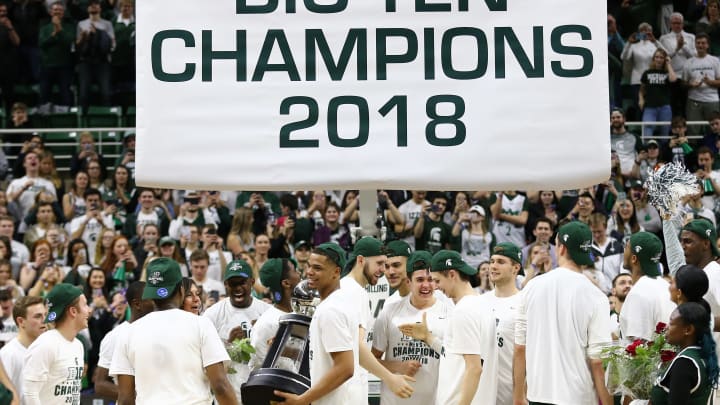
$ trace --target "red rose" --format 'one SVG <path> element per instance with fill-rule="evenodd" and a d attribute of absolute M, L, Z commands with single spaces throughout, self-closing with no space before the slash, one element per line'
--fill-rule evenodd
<path fill-rule="evenodd" d="M 626 347 L 626 352 L 633 356 L 634 356 L 638 353 L 636 353 L 636 348 L 644 343 L 642 339 L 635 339 L 631 344 Z"/>
<path fill-rule="evenodd" d="M 661 322 L 657 323 L 655 331 L 656 334 L 660 334 L 664 333 L 667 328 L 667 324 L 663 323 L 664 322 Z"/>
<path fill-rule="evenodd" d="M 671 350 L 661 350 L 660 354 L 661 360 L 664 363 L 672 361 L 675 357 L 677 353 Z"/>

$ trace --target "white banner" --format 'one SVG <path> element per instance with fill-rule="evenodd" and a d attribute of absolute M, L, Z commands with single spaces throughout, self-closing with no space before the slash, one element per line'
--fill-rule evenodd
<path fill-rule="evenodd" d="M 597 1 L 549 0 L 534 2 L 511 0 L 155 0 L 138 2 L 137 184 L 171 188 L 278 190 L 319 188 L 334 189 L 550 189 L 582 187 L 608 180 L 610 161 L 605 4 Z"/>

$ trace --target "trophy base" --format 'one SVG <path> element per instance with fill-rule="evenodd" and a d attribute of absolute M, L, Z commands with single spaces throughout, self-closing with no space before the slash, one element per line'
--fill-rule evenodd
<path fill-rule="evenodd" d="M 260 368 L 250 373 L 247 382 L 242 385 L 241 389 L 243 405 L 269 405 L 271 401 L 283 401 L 284 399 L 275 395 L 272 391 L 276 390 L 300 395 L 309 389 L 311 384 L 309 379 L 301 375 L 286 370 L 267 368 Z"/>

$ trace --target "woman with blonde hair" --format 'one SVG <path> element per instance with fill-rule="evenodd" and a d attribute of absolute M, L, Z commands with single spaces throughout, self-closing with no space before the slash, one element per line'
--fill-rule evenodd
<path fill-rule="evenodd" d="M 91 264 L 98 265 L 104 261 L 107 255 L 111 248 L 112 243 L 115 237 L 116 233 L 113 229 L 103 227 L 99 233 L 100 241 L 96 244 L 95 251 L 96 252 L 92 252 L 93 256 Z"/>
<path fill-rule="evenodd" d="M 671 121 L 673 116 L 671 106 L 671 83 L 677 82 L 677 76 L 671 65 L 671 59 L 665 50 L 661 49 L 657 49 L 654 53 L 648 69 L 642 73 L 638 104 L 642 112 L 642 122 Z M 643 137 L 652 137 L 653 133 L 655 129 L 655 125 L 645 125 L 643 133 Z M 670 131 L 670 126 L 664 125 L 660 127 L 660 135 L 667 136 Z"/>
<path fill-rule="evenodd" d="M 57 172 L 56 163 L 53 153 L 49 150 L 44 150 L 39 156 L 39 175 L 52 183 L 56 190 L 56 195 L 60 200 L 64 193 L 64 182 Z"/>
<path fill-rule="evenodd" d="M 249 250 L 253 248 L 254 235 L 252 231 L 253 219 L 253 209 L 246 207 L 241 207 L 235 210 L 230 232 L 228 235 L 226 244 L 228 249 L 234 256 L 240 253 L 240 252 Z"/>

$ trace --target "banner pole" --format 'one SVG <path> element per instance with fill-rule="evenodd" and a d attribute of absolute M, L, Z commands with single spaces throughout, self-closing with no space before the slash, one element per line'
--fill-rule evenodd
<path fill-rule="evenodd" d="M 356 240 L 364 236 L 369 236 L 378 237 L 382 240 L 384 236 L 384 232 L 376 226 L 377 216 L 377 190 L 359 190 L 359 194 L 357 198 L 359 198 L 359 227 L 355 227 L 351 229 L 351 236 L 354 244 Z"/>

